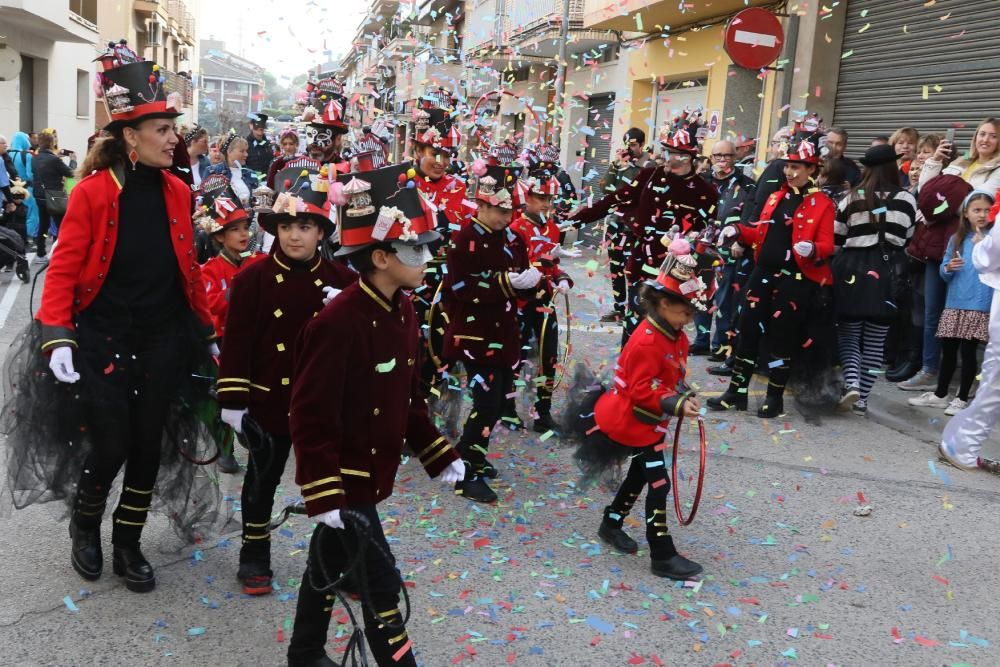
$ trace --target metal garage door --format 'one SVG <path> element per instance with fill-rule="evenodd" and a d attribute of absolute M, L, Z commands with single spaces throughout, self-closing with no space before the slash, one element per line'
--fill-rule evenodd
<path fill-rule="evenodd" d="M 585 186 L 593 188 L 594 202 L 603 196 L 603 192 L 598 185 L 600 180 L 607 172 L 611 157 L 611 138 L 613 127 L 615 99 L 615 93 L 595 95 L 589 98 L 587 125 L 594 133 L 587 136 L 587 145 L 584 150 L 585 165 L 583 170 L 584 176 L 595 171 L 596 175 L 585 182 Z"/>
<path fill-rule="evenodd" d="M 922 133 L 943 132 L 949 127 L 958 124 L 956 136 L 961 150 L 966 150 L 977 123 L 986 117 L 1000 115 L 1000 51 L 1000 3 L 995 0 L 848 0 L 846 7 L 847 15 L 833 123 L 848 129 L 852 154 L 861 153 L 875 135 L 888 134 L 901 126 L 914 126 Z"/>
<path fill-rule="evenodd" d="M 707 96 L 707 77 L 666 82 L 660 87 L 656 101 L 654 113 L 654 123 L 651 134 L 647 129 L 647 143 L 656 146 L 658 131 L 663 124 L 684 112 L 704 108 Z"/>

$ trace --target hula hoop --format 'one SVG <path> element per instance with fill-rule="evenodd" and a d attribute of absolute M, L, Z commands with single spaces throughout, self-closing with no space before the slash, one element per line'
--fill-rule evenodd
<path fill-rule="evenodd" d="M 436 370 L 440 371 L 444 365 L 440 357 L 433 348 L 432 330 L 435 313 L 439 304 L 444 280 L 442 275 L 435 291 L 425 317 L 425 322 L 428 326 L 428 330 L 425 345 L 429 356 Z"/>
<path fill-rule="evenodd" d="M 671 476 L 673 487 L 673 499 L 676 516 L 680 524 L 686 526 L 692 523 L 699 507 L 703 489 L 706 461 L 707 446 L 703 419 L 699 418 L 698 423 L 700 443 L 700 464 L 696 489 L 691 511 L 686 519 L 683 515 L 679 496 L 678 477 L 678 455 L 681 429 L 683 422 L 683 417 L 678 417 L 675 431 L 671 467 Z"/>
<path fill-rule="evenodd" d="M 572 349 L 571 338 L 571 316 L 569 295 L 563 292 L 566 321 L 564 340 L 564 346 L 561 361 L 557 360 L 555 366 L 555 376 L 552 380 L 551 390 L 554 394 L 564 380 Z M 544 367 L 544 360 L 543 353 L 545 342 L 545 336 L 548 329 L 549 318 L 554 315 L 558 318 L 556 303 L 556 295 L 551 299 L 548 310 L 543 317 L 542 330 L 539 342 L 538 362 L 536 367 L 540 372 Z"/>

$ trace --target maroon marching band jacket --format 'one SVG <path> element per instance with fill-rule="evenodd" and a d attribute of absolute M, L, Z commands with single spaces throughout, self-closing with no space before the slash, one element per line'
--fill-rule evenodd
<path fill-rule="evenodd" d="M 398 291 L 390 301 L 363 278 L 343 291 L 301 330 L 295 349 L 295 378 L 291 396 L 290 427 L 296 458 L 296 479 L 310 516 L 354 505 L 379 503 L 391 494 L 405 440 L 431 477 L 436 477 L 459 456 L 433 424 L 419 382 L 421 344 L 416 316 L 411 300 Z"/>
<path fill-rule="evenodd" d="M 676 224 L 683 232 L 700 231 L 713 216 L 719 197 L 716 188 L 692 171 L 688 176 L 677 176 L 663 165 L 641 169 L 632 182 L 624 185 L 592 206 L 582 210 L 569 220 L 584 222 L 592 222 L 605 217 L 614 207 L 617 214 L 622 216 L 624 225 L 631 235 L 625 246 L 627 256 L 626 271 L 632 281 L 655 277 L 667 251 L 660 238 Z"/>
<path fill-rule="evenodd" d="M 472 223 L 452 235 L 452 246 L 447 255 L 447 274 L 443 283 L 448 305 L 443 357 L 449 360 L 470 361 L 492 367 L 513 367 L 519 362 L 521 341 L 516 300 L 533 296 L 534 290 L 517 291 L 512 287 L 508 273 L 525 271 L 529 265 L 528 253 L 522 237 L 510 229 L 493 231 L 474 217 Z"/>
<path fill-rule="evenodd" d="M 255 263 L 236 274 L 231 287 L 229 309 L 225 325 L 226 337 L 221 357 L 217 389 L 220 407 L 230 409 L 246 409 L 266 432 L 277 435 L 289 435 L 288 413 L 292 386 L 293 346 L 302 327 L 323 309 L 324 285 L 342 289 L 356 281 L 356 274 L 344 266 L 324 259 L 318 254 L 305 265 L 289 260 L 277 246 L 269 258 Z"/>
<path fill-rule="evenodd" d="M 119 225 L 118 199 L 122 188 L 122 178 L 111 169 L 102 169 L 84 177 L 73 189 L 44 283 L 41 305 L 35 317 L 42 325 L 42 350 L 48 352 L 60 346 L 76 346 L 74 316 L 87 308 L 97 296 L 106 277 L 116 247 Z M 193 231 L 190 209 L 191 191 L 183 182 L 167 170 L 163 170 L 163 191 L 173 249 L 177 259 L 180 283 L 190 307 L 205 330 L 206 339 L 214 335 L 200 269 L 193 248 Z"/>

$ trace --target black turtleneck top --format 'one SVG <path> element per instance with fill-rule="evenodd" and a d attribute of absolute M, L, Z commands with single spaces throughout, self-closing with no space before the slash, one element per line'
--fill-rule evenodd
<path fill-rule="evenodd" d="M 163 191 L 163 177 L 160 169 L 137 163 L 134 170 L 126 166 L 124 184 L 119 196 L 119 222 L 116 246 L 109 264 L 107 276 L 96 298 L 87 310 L 116 322 L 125 323 L 130 328 L 156 328 L 176 315 L 185 305 L 185 297 L 180 284 L 178 263 L 173 247 Z"/>

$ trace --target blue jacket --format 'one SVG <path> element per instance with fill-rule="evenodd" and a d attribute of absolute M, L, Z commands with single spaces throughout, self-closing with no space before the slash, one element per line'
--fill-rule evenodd
<path fill-rule="evenodd" d="M 947 294 L 945 308 L 952 309 L 984 312 L 989 313 L 994 290 L 980 281 L 978 273 L 972 264 L 972 254 L 974 245 L 971 232 L 964 239 L 961 254 L 964 264 L 958 271 L 952 272 L 945 271 L 948 261 L 954 257 L 954 236 L 949 241 L 939 271 L 942 278 L 947 284 Z"/>

